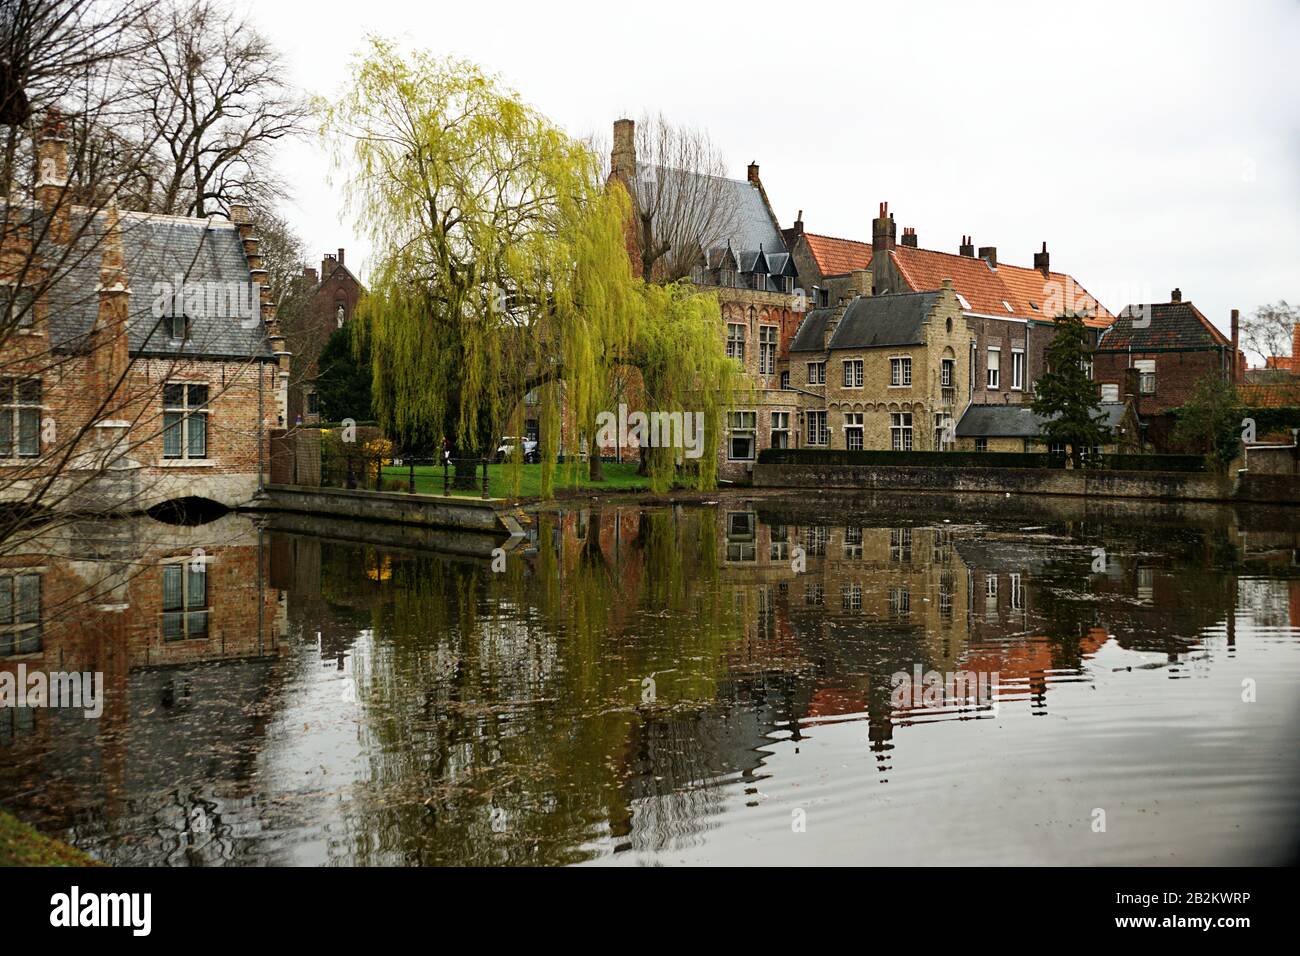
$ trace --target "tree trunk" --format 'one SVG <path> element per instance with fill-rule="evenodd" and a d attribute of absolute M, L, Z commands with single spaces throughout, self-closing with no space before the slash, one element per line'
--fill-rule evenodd
<path fill-rule="evenodd" d="M 597 441 L 593 438 L 590 443 L 589 479 L 593 482 L 604 482 L 603 468 L 603 464 L 600 453 L 600 449 Z"/>

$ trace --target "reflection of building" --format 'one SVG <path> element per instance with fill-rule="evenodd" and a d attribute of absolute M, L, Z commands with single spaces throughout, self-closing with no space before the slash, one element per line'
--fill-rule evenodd
<path fill-rule="evenodd" d="M 0 671 L 102 673 L 103 714 L 88 720 L 79 708 L 0 708 L 0 797 L 48 830 L 78 829 L 92 849 L 114 858 L 118 814 L 133 800 L 151 801 L 158 788 L 183 777 L 197 785 L 223 761 L 243 762 L 247 778 L 261 722 L 254 703 L 266 693 L 268 669 L 279 659 L 285 626 L 283 605 L 266 581 L 266 553 L 261 534 L 247 517 L 230 515 L 203 526 L 171 526 L 145 518 L 59 524 L 33 542 L 33 553 L 5 556 L 0 569 L 0 586 L 22 596 L 14 615 L 21 638 L 0 642 Z M 175 819 L 153 836 L 181 847 L 196 807 L 176 807 Z"/>

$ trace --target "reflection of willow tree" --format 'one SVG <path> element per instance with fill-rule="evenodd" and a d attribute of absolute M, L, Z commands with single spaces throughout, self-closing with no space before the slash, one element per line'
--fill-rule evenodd
<path fill-rule="evenodd" d="M 537 555 L 527 562 L 512 558 L 503 574 L 479 564 L 425 556 L 394 561 L 388 601 L 374 611 L 373 627 L 387 638 L 357 682 L 375 785 L 391 797 L 357 831 L 355 857 L 360 864 L 398 857 L 419 863 L 564 863 L 583 857 L 579 847 L 628 817 L 629 746 L 639 725 L 658 714 L 697 711 L 716 699 L 728 649 L 740 637 L 741 626 L 716 587 L 716 529 L 711 512 L 641 514 L 637 532 L 613 554 L 599 543 L 602 521 L 585 522 L 585 540 L 573 540 L 578 515 L 539 516 Z M 653 679 L 654 700 L 645 700 L 647 678 Z M 684 654 L 681 635 L 685 626 L 691 636 Z"/>

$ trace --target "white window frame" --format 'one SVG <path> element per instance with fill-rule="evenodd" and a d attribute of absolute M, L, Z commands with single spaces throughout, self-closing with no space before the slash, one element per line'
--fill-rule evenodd
<path fill-rule="evenodd" d="M 731 461 L 755 461 L 757 454 L 757 413 L 752 410 L 736 410 L 728 412 L 727 458 Z M 733 441 L 737 439 L 748 439 L 749 445 L 749 455 L 735 455 Z"/>
<path fill-rule="evenodd" d="M 912 412 L 890 413 L 891 450 L 898 451 L 910 451 L 914 450 Z"/>
<path fill-rule="evenodd" d="M 770 325 L 759 325 L 759 373 L 765 375 L 775 374 L 776 366 L 778 335 L 778 327 Z"/>
<path fill-rule="evenodd" d="M 890 388 L 906 388 L 912 386 L 912 356 L 897 356 L 890 358 Z"/>
<path fill-rule="evenodd" d="M 745 327 L 743 323 L 727 322 L 726 354 L 727 358 L 733 358 L 743 363 L 745 359 Z"/>
<path fill-rule="evenodd" d="M 1000 347 L 989 346 L 987 350 L 986 365 L 986 385 L 989 390 L 1000 390 Z"/>
<path fill-rule="evenodd" d="M 864 359 L 847 359 L 842 361 L 843 379 L 843 387 L 847 389 L 856 389 L 864 387 Z"/>
<path fill-rule="evenodd" d="M 828 412 L 821 410 L 810 410 L 805 413 L 805 425 L 806 429 L 805 442 L 808 446 L 824 447 L 829 445 L 829 431 Z"/>
<path fill-rule="evenodd" d="M 170 461 L 210 461 L 209 423 L 211 388 L 206 382 L 166 382 L 163 387 L 163 414 L 162 425 L 163 459 Z M 191 454 L 191 424 L 194 420 L 202 423 L 203 448 L 200 454 Z M 166 452 L 168 428 L 179 427 L 180 441 L 180 454 L 170 454 Z M 174 387 L 181 388 L 181 404 L 167 404 L 167 390 Z M 190 391 L 193 387 L 205 389 L 205 400 L 197 404 L 190 404 Z M 181 416 L 175 426 L 168 424 L 168 417 Z"/>
<path fill-rule="evenodd" d="M 813 361 L 807 363 L 807 384 L 812 385 L 825 385 L 825 361 Z"/>

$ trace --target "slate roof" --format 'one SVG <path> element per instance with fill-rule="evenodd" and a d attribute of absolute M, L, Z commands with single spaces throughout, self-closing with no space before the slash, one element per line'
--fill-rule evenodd
<path fill-rule="evenodd" d="M 966 410 L 955 428 L 956 437 L 986 437 L 1039 438 L 1043 433 L 1043 425 L 1046 420 L 1034 414 L 1031 405 L 990 404 L 971 404 Z M 1099 413 L 1104 416 L 1103 427 L 1113 431 L 1122 423 L 1127 406 L 1122 403 L 1101 403 L 1098 407 Z"/>
<path fill-rule="evenodd" d="M 1101 338 L 1097 347 L 1100 352 L 1172 349 L 1195 349 L 1214 350 L 1231 346 L 1230 340 L 1221 332 L 1188 300 L 1167 303 L 1137 304 L 1126 306 Z M 1149 317 L 1149 327 L 1135 329 L 1134 321 L 1146 321 Z"/>
<path fill-rule="evenodd" d="M 939 298 L 939 292 L 916 293 L 884 296 L 858 296 L 850 302 L 830 341 L 830 349 L 868 348 L 923 344 L 922 325 Z"/>
<path fill-rule="evenodd" d="M 123 212 L 119 224 L 126 273 L 131 294 L 128 321 L 129 350 L 134 354 L 247 357 L 272 355 L 262 322 L 252 320 L 254 298 L 250 272 L 238 229 L 225 218 L 197 219 Z M 52 347 L 75 348 L 93 326 L 98 313 L 100 273 L 104 241 L 104 218 L 102 212 L 73 232 L 79 237 L 46 294 Z M 164 324 L 155 313 L 171 301 L 166 290 L 177 285 L 200 292 L 206 302 L 204 308 L 185 307 L 190 332 L 184 342 L 169 338 Z"/>
<path fill-rule="evenodd" d="M 712 196 L 716 188 L 721 190 L 720 201 L 730 210 L 720 218 L 725 221 L 718 235 L 703 238 L 704 258 L 711 270 L 720 267 L 728 245 L 742 273 L 767 273 L 764 285 L 768 291 L 783 291 L 771 275 L 795 275 L 781 231 L 760 189 L 750 181 L 710 176 L 692 171 L 656 166 L 654 178 L 638 182 L 638 195 L 643 204 L 655 198 L 654 191 L 657 187 L 661 208 L 672 209 L 692 205 L 690 200 L 676 201 L 672 195 L 677 192 Z"/>
<path fill-rule="evenodd" d="M 789 352 L 825 352 L 824 341 L 824 333 L 827 322 L 834 314 L 835 308 L 824 308 L 808 311 L 801 322 L 789 348 Z"/>

